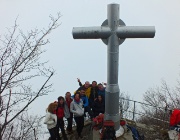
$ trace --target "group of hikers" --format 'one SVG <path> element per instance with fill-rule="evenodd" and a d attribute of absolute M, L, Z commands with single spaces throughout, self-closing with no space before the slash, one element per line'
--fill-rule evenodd
<path fill-rule="evenodd" d="M 61 130 L 62 136 L 64 140 L 68 140 L 64 127 L 64 117 L 66 118 L 68 123 L 66 129 L 67 133 L 72 133 L 72 129 L 73 119 L 75 120 L 77 131 L 78 137 L 77 139 L 82 138 L 81 134 L 84 126 L 84 117 L 86 117 L 87 112 L 89 115 L 89 119 L 92 120 L 101 113 L 105 113 L 105 89 L 104 85 L 106 85 L 106 83 L 102 84 L 98 84 L 96 83 L 98 82 L 94 81 L 90 84 L 87 80 L 83 85 L 80 80 L 81 79 L 78 79 L 79 85 L 79 87 L 72 96 L 70 92 L 66 92 L 65 97 L 60 96 L 57 101 L 53 101 L 55 102 L 49 104 L 45 118 L 44 123 L 46 124 L 50 134 L 51 140 L 60 140 L 59 129 Z M 175 109 L 171 107 L 170 109 L 169 107 L 170 113 L 170 130 L 174 130 L 180 132 L 180 111 L 179 109 Z"/>
<path fill-rule="evenodd" d="M 49 104 L 45 118 L 44 123 L 46 124 L 50 134 L 51 140 L 60 140 L 59 129 L 61 130 L 62 136 L 64 140 L 68 140 L 64 127 L 64 117 L 66 118 L 68 123 L 66 129 L 67 133 L 72 133 L 72 129 L 73 119 L 74 118 L 76 124 L 78 137 L 77 139 L 82 138 L 81 134 L 84 126 L 84 116 L 85 118 L 88 113 L 89 115 L 89 119 L 92 120 L 101 113 L 105 113 L 105 89 L 104 85 L 106 85 L 106 83 L 101 84 L 101 83 L 97 84 L 97 83 L 98 82 L 94 81 L 90 84 L 87 80 L 83 85 L 80 80 L 81 79 L 78 79 L 79 85 L 80 86 L 75 92 L 72 96 L 70 92 L 66 92 L 65 97 L 60 96 L 57 101 L 54 102 Z"/>

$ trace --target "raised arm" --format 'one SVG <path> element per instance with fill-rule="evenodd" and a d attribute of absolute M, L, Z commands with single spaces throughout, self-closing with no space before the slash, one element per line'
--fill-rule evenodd
<path fill-rule="evenodd" d="M 79 78 L 77 78 L 78 82 L 80 87 L 83 86 Z"/>

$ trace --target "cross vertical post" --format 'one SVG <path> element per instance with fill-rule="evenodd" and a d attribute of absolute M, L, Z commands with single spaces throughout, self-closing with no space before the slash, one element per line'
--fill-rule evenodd
<path fill-rule="evenodd" d="M 153 38 L 155 35 L 155 27 L 153 26 L 126 26 L 124 22 L 120 19 L 119 18 L 119 4 L 109 4 L 107 8 L 108 8 L 107 13 L 107 20 L 104 21 L 101 26 L 89 27 L 74 27 L 72 31 L 73 37 L 75 39 L 102 39 L 102 40 L 107 46 L 107 83 L 105 97 L 105 120 L 112 120 L 115 124 L 115 129 L 118 130 L 120 125 L 119 100 L 119 87 L 118 83 L 119 53 L 119 45 L 123 43 L 124 42 L 126 38 Z"/>
<path fill-rule="evenodd" d="M 108 39 L 107 52 L 107 83 L 105 97 L 105 120 L 113 120 L 115 124 L 115 128 L 118 129 L 119 127 L 120 122 L 119 103 L 119 93 L 118 76 L 119 58 L 119 39 L 116 33 L 116 31 L 119 26 L 119 5 L 115 4 L 111 4 L 113 5 L 108 5 L 108 13 L 107 17 L 108 25 L 112 33 L 111 34 Z"/>

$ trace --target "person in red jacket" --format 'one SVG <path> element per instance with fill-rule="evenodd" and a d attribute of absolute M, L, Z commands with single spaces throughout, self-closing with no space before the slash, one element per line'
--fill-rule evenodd
<path fill-rule="evenodd" d="M 179 132 L 180 132 L 180 110 L 178 109 L 170 109 L 170 128 L 171 130 L 175 130 Z"/>
<path fill-rule="evenodd" d="M 61 131 L 61 132 L 64 140 L 68 140 L 65 132 L 64 125 L 64 120 L 63 119 L 64 117 L 69 118 L 70 117 L 69 110 L 66 104 L 65 103 L 65 99 L 61 96 L 59 97 L 58 98 L 58 106 L 56 110 L 57 120 L 57 124 L 58 132 L 60 127 Z"/>

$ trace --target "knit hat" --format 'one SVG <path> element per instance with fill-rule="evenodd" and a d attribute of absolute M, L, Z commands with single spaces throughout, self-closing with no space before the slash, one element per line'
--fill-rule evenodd
<path fill-rule="evenodd" d="M 99 83 L 98 86 L 103 84 L 101 83 Z"/>

